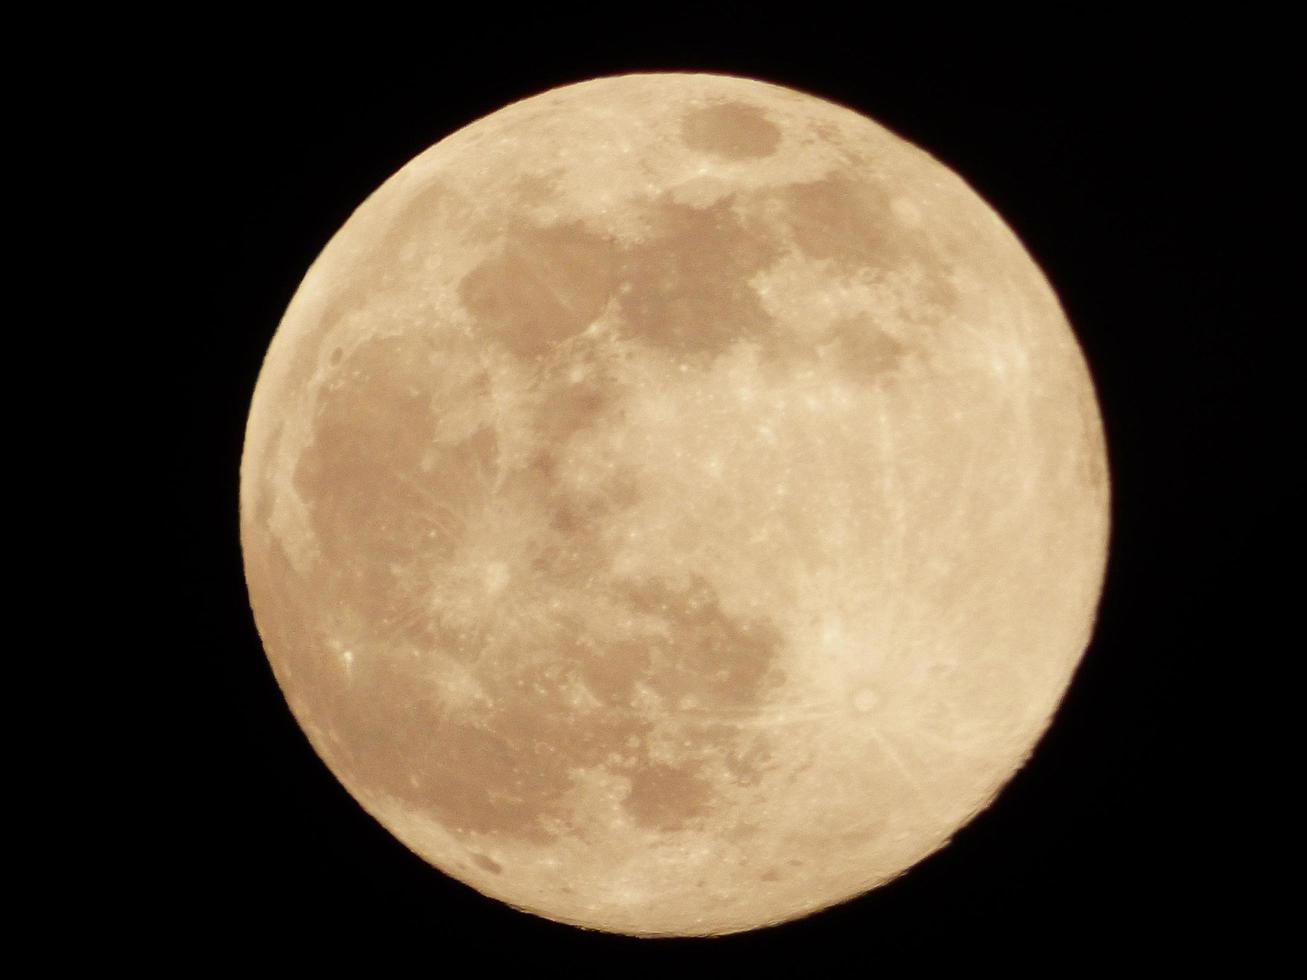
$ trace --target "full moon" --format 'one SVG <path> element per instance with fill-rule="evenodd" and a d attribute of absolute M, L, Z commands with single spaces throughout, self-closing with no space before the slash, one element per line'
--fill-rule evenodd
<path fill-rule="evenodd" d="M 554 921 L 634 935 L 713 935 L 778 924 L 883 885 L 945 844 L 1022 766 L 1051 720 L 1090 638 L 1107 556 L 1109 489 L 1102 424 L 1086 362 L 1052 288 L 1012 231 L 965 182 L 930 155 L 848 108 L 762 81 L 702 74 L 644 74 L 571 84 L 510 105 L 445 138 L 400 169 L 356 210 L 309 269 L 272 340 L 252 399 L 240 472 L 241 539 L 253 614 L 278 683 L 316 752 L 363 808 L 420 857 L 484 894 Z"/>

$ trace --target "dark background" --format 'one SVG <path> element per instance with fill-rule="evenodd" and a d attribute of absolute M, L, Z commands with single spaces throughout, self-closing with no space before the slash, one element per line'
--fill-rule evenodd
<path fill-rule="evenodd" d="M 507 38 L 483 27 L 421 34 L 416 40 L 373 30 L 329 46 L 288 35 L 260 42 L 252 28 L 219 43 L 165 48 L 129 73 L 151 129 L 149 180 L 166 198 L 161 253 L 186 316 L 169 331 L 168 418 L 177 515 L 171 525 L 181 642 L 169 644 L 157 699 L 171 706 L 153 747 L 166 768 L 168 815 L 140 818 L 162 875 L 148 902 L 129 911 L 200 952 L 360 947 L 475 958 L 476 969 L 746 969 L 779 963 L 818 972 L 835 961 L 866 972 L 901 958 L 924 964 L 945 956 L 980 957 L 992 965 L 1074 964 L 1089 956 L 1186 962 L 1238 936 L 1216 799 L 1241 792 L 1239 770 L 1199 695 L 1228 651 L 1255 646 L 1233 589 L 1257 521 L 1235 520 L 1233 503 L 1256 469 L 1249 438 L 1254 372 L 1242 226 L 1260 187 L 1261 108 L 1273 94 L 1261 29 L 1223 25 L 1027 23 L 1025 33 L 959 31 L 947 44 L 933 31 L 878 32 L 865 24 L 780 22 L 739 31 L 596 23 L 567 29 L 541 19 Z M 642 941 L 584 932 L 515 912 L 430 869 L 366 816 L 318 760 L 287 710 L 262 653 L 244 590 L 237 529 L 237 477 L 245 415 L 264 351 L 302 275 L 333 232 L 378 184 L 434 141 L 513 100 L 600 74 L 694 69 L 748 75 L 807 91 L 866 113 L 954 168 L 1002 214 L 1049 276 L 1085 349 L 1105 417 L 1114 486 L 1112 551 L 1096 635 L 1049 735 L 997 801 L 941 851 L 895 883 L 837 908 L 775 929 L 710 941 Z"/>

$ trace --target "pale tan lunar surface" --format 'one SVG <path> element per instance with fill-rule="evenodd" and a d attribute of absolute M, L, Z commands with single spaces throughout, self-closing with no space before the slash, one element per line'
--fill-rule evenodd
<path fill-rule="evenodd" d="M 715 934 L 774 924 L 835 903 L 887 881 L 944 844 L 1020 767 L 1049 723 L 1090 636 L 1106 555 L 1109 494 L 1100 416 L 1082 354 L 1048 283 L 1010 230 L 965 183 L 931 157 L 853 111 L 770 84 L 715 75 L 606 77 L 515 103 L 450 136 L 412 161 L 359 207 L 310 269 L 275 335 L 253 398 L 241 474 L 241 534 L 254 615 L 281 688 L 319 755 L 365 808 L 422 858 L 488 895 L 555 920 L 633 934 Z"/>

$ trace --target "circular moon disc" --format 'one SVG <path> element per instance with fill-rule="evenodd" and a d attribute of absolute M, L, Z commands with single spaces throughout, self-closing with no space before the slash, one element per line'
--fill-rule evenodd
<path fill-rule="evenodd" d="M 272 342 L 253 398 L 242 465 L 241 532 L 252 608 L 278 681 L 313 746 L 354 797 L 417 855 L 487 895 L 554 920 L 637 935 L 718 934 L 779 923 L 883 884 L 944 844 L 1019 768 L 1049 723 L 1090 636 L 1107 551 L 1108 487 L 1101 420 L 1082 354 L 1048 283 L 1009 229 L 963 181 L 928 155 L 853 111 L 779 86 L 725 76 L 668 74 L 604 78 L 543 93 L 476 121 L 415 158 L 359 207 L 309 270 Z"/>

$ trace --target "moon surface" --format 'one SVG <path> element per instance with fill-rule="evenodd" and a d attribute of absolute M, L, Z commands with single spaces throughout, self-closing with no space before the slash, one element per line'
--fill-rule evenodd
<path fill-rule="evenodd" d="M 279 685 L 316 751 L 362 806 L 424 860 L 489 896 L 560 922 L 636 935 L 717 935 L 791 920 L 881 885 L 945 844 L 1019 769 L 1050 722 L 1090 637 L 1107 554 L 1109 491 L 1102 425 L 1086 363 L 1051 287 L 1010 229 L 958 176 L 924 152 L 850 109 L 767 83 L 717 75 L 653 74 L 604 78 L 556 89 L 506 107 L 442 140 L 398 171 L 351 216 L 308 271 L 271 344 L 253 397 L 241 469 L 241 536 L 252 609 Z"/>

